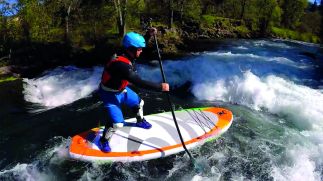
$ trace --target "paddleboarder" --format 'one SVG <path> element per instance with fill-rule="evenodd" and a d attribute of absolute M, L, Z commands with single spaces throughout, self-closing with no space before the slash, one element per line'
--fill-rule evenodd
<path fill-rule="evenodd" d="M 144 37 L 138 33 L 130 32 L 125 35 L 122 42 L 123 50 L 120 54 L 115 56 L 109 61 L 105 65 L 101 80 L 99 87 L 99 94 L 107 113 L 107 119 L 105 128 L 99 142 L 100 149 L 104 152 L 110 152 L 111 150 L 109 143 L 109 140 L 112 134 L 119 128 L 124 127 L 124 120 L 121 108 L 123 104 L 131 108 L 136 115 L 137 122 L 135 126 L 145 129 L 149 129 L 153 126 L 143 117 L 143 109 L 144 101 L 129 87 L 129 83 L 147 89 L 158 91 L 169 91 L 169 83 L 156 83 L 149 81 L 143 80 L 134 70 L 133 64 L 134 60 L 138 58 L 146 46 L 146 42 L 157 33 L 156 28 L 150 28 Z"/>

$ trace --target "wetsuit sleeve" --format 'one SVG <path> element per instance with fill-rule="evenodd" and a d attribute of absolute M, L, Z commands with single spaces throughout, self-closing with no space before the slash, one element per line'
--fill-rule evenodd
<path fill-rule="evenodd" d="M 162 87 L 161 84 L 159 84 L 152 82 L 141 79 L 134 71 L 130 70 L 129 69 L 128 80 L 128 81 L 140 87 L 147 89 L 151 89 L 157 91 L 162 91 Z"/>
<path fill-rule="evenodd" d="M 140 87 L 142 88 L 149 89 L 157 91 L 162 91 L 162 87 L 161 84 L 156 83 L 148 81 L 142 79 L 133 71 L 131 66 L 122 62 L 116 62 L 118 63 L 114 63 L 111 67 L 111 74 L 113 74 L 115 76 L 121 78 L 119 79 L 123 79 L 127 80 L 135 85 Z"/>

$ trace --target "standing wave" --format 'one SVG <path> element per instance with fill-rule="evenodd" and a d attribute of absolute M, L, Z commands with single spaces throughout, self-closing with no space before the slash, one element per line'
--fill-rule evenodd
<path fill-rule="evenodd" d="M 42 77 L 31 79 L 23 79 L 24 85 L 24 97 L 26 101 L 39 104 L 48 108 L 51 108 L 71 103 L 75 101 L 88 96 L 95 90 L 96 90 L 100 80 L 100 76 L 102 72 L 102 67 L 94 67 L 90 69 L 83 69 L 72 66 L 67 66 L 65 67 L 59 67 L 53 70 L 48 71 L 44 73 Z"/>

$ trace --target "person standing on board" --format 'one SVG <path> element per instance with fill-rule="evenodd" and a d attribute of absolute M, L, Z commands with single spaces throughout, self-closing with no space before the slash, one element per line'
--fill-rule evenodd
<path fill-rule="evenodd" d="M 113 133 L 119 128 L 123 127 L 125 122 L 122 114 L 121 105 L 124 104 L 132 109 L 136 116 L 137 121 L 135 126 L 145 129 L 149 129 L 153 126 L 143 117 L 143 109 L 144 101 L 132 90 L 128 86 L 129 82 L 142 88 L 158 91 L 169 91 L 169 83 L 161 83 L 159 84 L 141 79 L 134 70 L 133 64 L 134 60 L 138 58 L 142 52 L 142 49 L 146 47 L 146 40 L 148 41 L 150 37 L 156 34 L 157 30 L 155 28 L 151 28 L 146 32 L 145 38 L 141 35 L 134 32 L 130 32 L 125 35 L 122 42 L 122 45 L 124 49 L 120 55 L 115 56 L 105 65 L 101 80 L 99 87 L 99 94 L 104 106 L 107 111 L 108 118 L 101 139 L 100 137 L 99 146 L 102 152 L 110 152 L 111 150 L 109 143 L 109 140 Z"/>

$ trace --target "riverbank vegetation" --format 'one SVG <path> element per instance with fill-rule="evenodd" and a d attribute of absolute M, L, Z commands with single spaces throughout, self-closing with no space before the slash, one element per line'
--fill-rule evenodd
<path fill-rule="evenodd" d="M 53 0 L 18 0 L 17 3 L 11 4 L 4 0 L 0 0 L 0 66 L 20 65 L 13 69 L 20 73 L 31 69 L 36 70 L 41 70 L 59 65 L 72 64 L 83 66 L 91 65 L 104 62 L 114 51 L 120 47 L 120 41 L 125 32 L 132 31 L 143 33 L 148 24 L 147 19 L 152 17 L 152 25 L 159 30 L 158 39 L 164 56 L 175 56 L 193 49 L 191 41 L 224 38 L 265 38 L 269 37 L 293 39 L 316 43 L 322 42 L 323 29 L 322 6 L 318 6 L 316 1 L 313 5 L 306 0 L 170 0 Z M 148 52 L 146 58 L 153 55 Z"/>
<path fill-rule="evenodd" d="M 11 76 L 7 76 L 9 77 L 0 77 L 0 83 L 10 81 L 16 80 L 18 78 Z"/>

